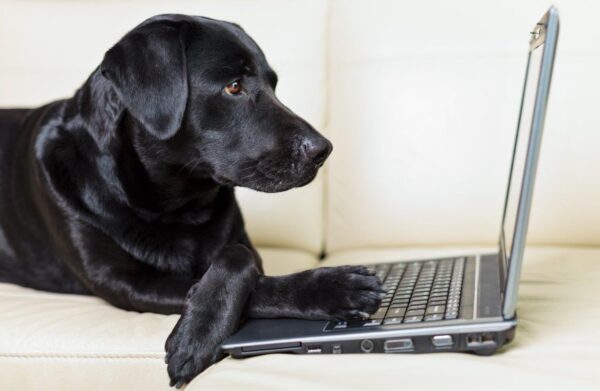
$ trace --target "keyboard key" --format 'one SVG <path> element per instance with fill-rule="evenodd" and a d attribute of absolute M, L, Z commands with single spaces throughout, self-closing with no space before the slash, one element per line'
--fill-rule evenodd
<path fill-rule="evenodd" d="M 396 308 L 391 308 L 387 313 L 387 317 L 400 317 L 400 318 L 404 316 L 406 311 L 406 307 L 398 307 Z"/>
<path fill-rule="evenodd" d="M 443 318 L 443 314 L 429 314 L 431 315 L 426 315 L 424 319 L 425 322 L 429 321 L 433 321 L 442 320 Z"/>
<path fill-rule="evenodd" d="M 415 294 L 424 293 L 428 293 L 430 290 L 430 288 L 415 288 L 414 292 Z"/>
<path fill-rule="evenodd" d="M 423 316 L 425 312 L 425 310 L 424 309 L 420 309 L 412 310 L 409 308 L 405 315 L 407 317 L 419 316 Z"/>
<path fill-rule="evenodd" d="M 444 300 L 431 300 L 429 303 L 430 306 L 434 306 L 439 305 L 445 306 L 446 305 L 446 301 Z"/>
<path fill-rule="evenodd" d="M 410 323 L 421 322 L 422 318 L 422 316 L 409 316 L 411 317 L 407 317 L 404 319 L 404 323 Z"/>
<path fill-rule="evenodd" d="M 383 319 L 388 309 L 388 307 L 380 307 L 375 313 L 370 316 L 370 319 Z"/>
<path fill-rule="evenodd" d="M 443 314 L 445 311 L 445 306 L 435 305 L 437 306 L 433 306 L 427 307 L 426 313 L 427 315 L 436 314 Z"/>
<path fill-rule="evenodd" d="M 381 325 L 382 321 L 382 319 L 372 319 L 365 322 L 364 322 L 363 326 L 367 327 L 372 326 L 376 326 Z"/>
<path fill-rule="evenodd" d="M 391 325 L 398 324 L 402 323 L 402 317 L 395 317 L 391 318 L 386 318 L 383 322 L 384 325 Z"/>

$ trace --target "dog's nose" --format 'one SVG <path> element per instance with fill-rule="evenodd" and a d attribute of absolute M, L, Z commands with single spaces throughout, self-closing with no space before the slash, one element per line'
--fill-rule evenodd
<path fill-rule="evenodd" d="M 326 139 L 322 137 L 318 139 L 306 139 L 302 144 L 303 151 L 307 158 L 311 160 L 314 164 L 318 165 L 322 165 L 325 161 L 331 152 L 333 148 L 331 143 Z"/>

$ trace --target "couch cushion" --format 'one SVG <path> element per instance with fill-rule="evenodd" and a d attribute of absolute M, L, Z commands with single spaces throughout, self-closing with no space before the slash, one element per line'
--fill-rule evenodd
<path fill-rule="evenodd" d="M 596 390 L 600 384 L 598 338 L 600 327 L 600 302 L 595 294 L 600 276 L 600 248 L 556 248 L 527 249 L 518 309 L 519 316 L 516 340 L 492 357 L 481 357 L 469 354 L 449 353 L 413 355 L 303 355 L 271 355 L 241 360 L 228 358 L 208 370 L 190 384 L 189 390 L 247 390 L 278 391 L 283 389 L 291 391 L 318 390 L 438 390 L 447 388 L 467 391 L 521 389 L 554 390 Z M 451 254 L 463 254 L 476 249 L 447 248 L 423 249 L 358 250 L 334 254 L 322 265 L 356 264 L 371 261 L 416 259 Z"/>
<path fill-rule="evenodd" d="M 164 362 L 164 342 L 178 319 L 176 315 L 168 316 L 146 313 L 129 312 L 112 307 L 100 299 L 92 297 L 46 293 L 7 284 L 0 284 L 0 390 L 114 390 L 119 389 L 168 390 L 168 379 Z M 273 249 L 259 249 L 265 263 L 267 274 L 283 274 L 314 267 L 317 262 L 315 257 L 305 252 Z"/>
<path fill-rule="evenodd" d="M 234 0 L 108 1 L 80 1 L 0 0 L 0 47 L 2 51 L 0 58 L 0 107 L 34 106 L 72 95 L 101 61 L 104 53 L 125 33 L 150 16 L 162 13 L 183 13 L 206 16 L 237 22 L 256 40 L 279 75 L 278 95 L 283 102 L 319 129 L 323 127 L 325 118 L 325 53 L 326 3 L 319 0 L 304 1 L 300 3 L 289 0 L 259 0 L 252 3 Z M 323 184 L 318 180 L 307 187 L 275 195 L 269 195 L 242 189 L 238 192 L 252 239 L 259 245 L 297 248 L 319 253 L 322 245 L 323 229 L 322 220 Z"/>
<path fill-rule="evenodd" d="M 600 305 L 593 293 L 600 277 L 600 248 L 536 248 L 527 250 L 519 302 L 519 322 L 516 340 L 494 357 L 479 357 L 467 354 L 314 356 L 272 355 L 241 360 L 228 358 L 209 369 L 190 384 L 189 390 L 296 390 L 367 389 L 401 387 L 412 389 L 435 389 L 452 384 L 454 388 L 479 390 L 483 384 L 492 389 L 522 388 L 563 389 L 570 386 L 581 390 L 594 388 L 600 380 L 596 367 L 600 357 L 595 341 L 600 324 Z M 43 293 L 0 283 L 0 389 L 80 390 L 128 389 L 167 390 L 166 369 L 163 362 L 163 343 L 178 317 L 133 313 L 116 309 L 95 298 Z M 462 253 L 476 249 L 448 248 L 367 250 L 349 251 L 332 255 L 323 265 L 333 265 L 388 260 L 402 260 Z M 268 271 L 291 272 L 317 264 L 315 259 L 303 253 L 261 249 Z M 284 259 L 291 267 L 286 270 L 272 267 Z"/>
<path fill-rule="evenodd" d="M 512 0 L 494 3 L 471 0 L 445 1 L 384 0 L 375 2 L 350 0 L 333 2 L 330 73 L 331 101 L 328 129 L 335 148 L 328 166 L 327 249 L 332 251 L 357 247 L 494 243 L 498 235 L 525 67 L 528 33 L 548 6 L 549 2 Z M 557 1 L 562 24 L 533 206 L 530 237 L 532 243 L 581 245 L 600 244 L 600 182 L 591 167 L 599 167 L 600 113 L 596 108 L 600 61 L 600 30 L 591 28 L 600 9 L 600 2 Z"/>

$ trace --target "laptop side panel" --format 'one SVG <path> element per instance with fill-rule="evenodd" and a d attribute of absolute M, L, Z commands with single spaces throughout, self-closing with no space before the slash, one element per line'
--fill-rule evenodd
<path fill-rule="evenodd" d="M 390 329 L 364 330 L 348 333 L 323 333 L 319 335 L 300 336 L 278 340 L 274 339 L 252 343 L 247 342 L 239 344 L 228 342 L 222 346 L 225 351 L 235 357 L 246 357 L 269 353 L 324 354 L 359 353 L 424 353 L 447 352 L 471 352 L 482 355 L 489 355 L 505 344 L 509 343 L 515 337 L 516 321 L 504 321 L 500 319 L 495 321 L 453 321 L 446 325 L 423 325 L 424 327 Z"/>

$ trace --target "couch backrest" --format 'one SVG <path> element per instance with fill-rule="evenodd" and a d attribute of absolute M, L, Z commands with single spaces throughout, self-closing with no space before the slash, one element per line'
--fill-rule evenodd
<path fill-rule="evenodd" d="M 72 95 L 99 63 L 103 55 L 123 34 L 148 17 L 162 13 L 182 13 L 207 16 L 239 23 L 260 44 L 273 67 L 281 75 L 277 93 L 282 101 L 318 128 L 323 128 L 325 113 L 325 39 L 327 2 L 316 0 L 305 1 L 255 0 L 251 2 L 239 0 L 101 1 L 83 1 L 1 0 L 0 9 L 0 107 L 34 106 Z M 256 243 L 260 245 L 297 248 L 316 253 L 321 250 L 323 234 L 323 183 L 320 179 L 304 188 L 280 194 L 262 194 L 242 189 L 238 193 L 250 233 Z"/>
<path fill-rule="evenodd" d="M 355 247 L 493 243 L 497 236 L 525 62 L 527 32 L 549 4 L 544 0 L 509 0 L 501 2 L 473 0 L 431 0 L 420 2 L 408 0 L 309 0 L 172 0 L 168 1 L 0 0 L 0 106 L 37 105 L 72 94 L 99 62 L 105 50 L 140 21 L 154 14 L 176 12 L 211 16 L 240 23 L 262 47 L 280 76 L 278 91 L 281 100 L 332 138 L 335 148 L 324 175 L 309 186 L 281 194 L 262 194 L 242 189 L 238 191 L 251 236 L 258 245 L 298 248 L 318 254 L 325 239 L 328 252 Z M 558 0 L 562 27 L 536 189 L 530 234 L 531 243 L 600 245 L 600 114 L 595 96 L 600 85 L 600 32 L 595 27 L 600 1 Z"/>
<path fill-rule="evenodd" d="M 326 211 L 328 252 L 355 247 L 492 243 L 497 240 L 524 74 L 529 30 L 550 5 L 547 1 L 411 0 L 342 0 L 333 2 L 331 26 L 329 132 L 335 147 L 328 169 Z M 600 13 L 600 1 L 556 0 L 562 23 L 532 213 L 529 240 L 534 243 L 582 245 L 600 244 L 600 113 L 597 95 L 600 88 L 600 31 L 595 20 Z"/>

